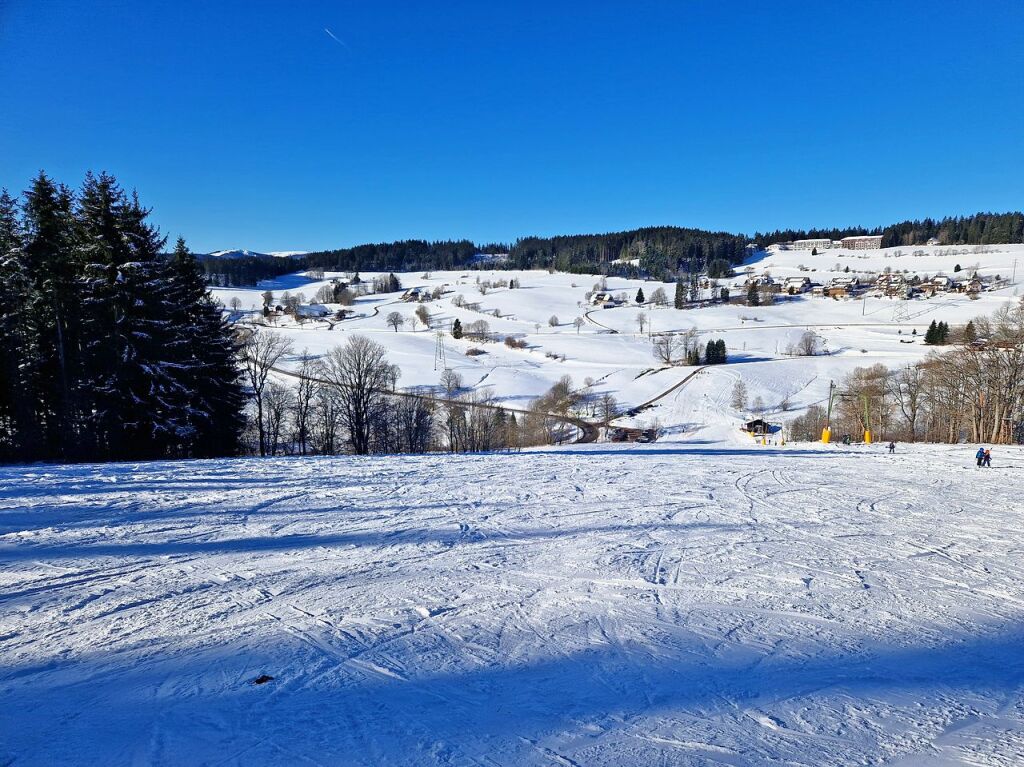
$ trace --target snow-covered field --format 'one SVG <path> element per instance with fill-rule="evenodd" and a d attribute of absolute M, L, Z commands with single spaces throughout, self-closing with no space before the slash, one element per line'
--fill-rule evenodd
<path fill-rule="evenodd" d="M 1018 765 L 1024 762 L 1024 562 L 1019 491 L 1024 451 L 998 448 L 989 471 L 973 467 L 969 447 L 909 447 L 890 457 L 879 447 L 734 447 L 691 441 L 632 447 L 597 445 L 492 455 L 250 460 L 0 469 L 0 764 L 641 765 Z"/>
<path fill-rule="evenodd" d="M 751 413 L 732 411 L 726 395 L 736 379 L 745 381 L 751 400 L 760 396 L 771 419 L 783 422 L 827 398 L 829 380 L 839 380 L 856 367 L 882 363 L 893 368 L 922 359 L 931 349 L 923 344 L 923 333 L 933 320 L 959 325 L 1020 298 L 1018 284 L 983 293 L 975 300 L 953 293 L 905 301 L 877 297 L 860 300 L 833 300 L 809 296 L 783 297 L 773 306 L 749 307 L 734 304 L 684 310 L 648 305 L 594 310 L 585 299 L 600 277 L 548 272 L 467 271 L 399 274 L 403 288 L 444 286 L 444 297 L 424 304 L 431 314 L 431 329 L 411 323 L 419 304 L 401 302 L 401 292 L 360 298 L 354 307 L 356 317 L 339 322 L 307 321 L 302 327 L 285 317 L 277 330 L 292 338 L 296 352 L 323 353 L 357 331 L 386 345 L 390 360 L 403 370 L 399 386 L 420 391 L 438 386 L 441 368 L 448 366 L 461 374 L 467 388 L 487 392 L 510 407 L 525 407 L 565 374 L 581 389 L 589 379 L 593 395 L 611 394 L 625 407 L 640 405 L 670 389 L 693 370 L 683 367 L 666 367 L 653 355 L 649 327 L 641 334 L 635 317 L 644 311 L 655 333 L 698 329 L 702 342 L 721 337 L 729 349 L 730 365 L 706 370 L 697 381 L 704 389 L 686 389 L 643 414 L 641 420 L 657 420 L 673 434 L 690 434 L 713 427 L 717 439 L 733 439 L 736 425 Z M 756 276 L 768 272 L 776 279 L 804 275 L 821 284 L 836 276 L 874 276 L 886 269 L 924 276 L 945 275 L 962 279 L 975 272 L 984 277 L 1024 277 L 1024 245 L 901 248 L 870 251 L 827 250 L 813 257 L 808 250 L 758 254 L 748 263 Z M 311 298 L 334 274 L 316 282 L 298 273 L 257 289 L 218 289 L 213 292 L 228 306 L 234 297 L 242 304 L 235 318 L 244 320 L 261 303 L 260 292 L 270 287 L 279 301 L 285 290 Z M 456 317 L 465 325 L 484 318 L 498 342 L 483 345 L 465 339 L 457 341 L 446 335 Z M 648 298 L 660 286 L 673 301 L 673 284 L 609 278 L 608 291 L 633 298 L 641 287 Z M 808 328 L 819 335 L 828 356 L 795 359 L 787 352 Z M 522 289 L 493 288 L 481 296 L 476 281 L 514 278 L 521 282 Z M 408 323 L 396 333 L 385 321 L 392 310 L 401 313 Z M 528 349 L 510 349 L 499 342 L 508 334 L 527 343 Z M 445 331 L 445 363 L 436 360 L 438 329 Z M 453 305 L 457 295 L 479 304 L 479 311 Z M 488 354 L 467 358 L 467 349 L 483 346 Z M 741 282 L 745 270 L 741 266 L 736 277 L 723 282 Z M 571 323 L 580 316 L 586 323 L 578 329 Z M 560 321 L 556 328 L 547 324 L 553 315 Z"/>

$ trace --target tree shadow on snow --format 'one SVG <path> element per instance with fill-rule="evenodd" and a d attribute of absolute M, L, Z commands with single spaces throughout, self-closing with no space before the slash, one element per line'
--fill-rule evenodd
<path fill-rule="evenodd" d="M 684 630 L 640 641 L 585 640 L 587 633 L 549 626 L 543 634 L 517 624 L 514 612 L 502 632 L 520 631 L 533 640 L 526 654 L 484 662 L 448 635 L 441 617 L 394 629 L 396 633 L 371 646 L 326 634 L 308 644 L 282 624 L 276 641 L 176 642 L 165 651 L 95 652 L 0 665 L 9 717 L 1 727 L 0 758 L 36 763 L 114 763 L 124 754 L 147 749 L 157 733 L 164 751 L 185 762 L 240 764 L 287 762 L 423 764 L 477 763 L 484 754 L 504 763 L 647 764 L 707 755 L 679 749 L 694 741 L 741 750 L 714 752 L 729 763 L 819 763 L 870 763 L 914 750 L 935 757 L 932 741 L 956 715 L 991 716 L 988 737 L 997 740 L 1008 727 L 1019 727 L 1024 633 L 1019 625 L 958 636 L 936 645 L 852 641 L 839 648 L 820 637 L 788 638 L 772 643 L 706 642 Z M 251 682 L 259 672 L 274 676 L 272 683 L 256 687 Z M 417 637 L 435 650 L 417 653 Z M 599 618 L 592 635 L 605 634 Z"/>

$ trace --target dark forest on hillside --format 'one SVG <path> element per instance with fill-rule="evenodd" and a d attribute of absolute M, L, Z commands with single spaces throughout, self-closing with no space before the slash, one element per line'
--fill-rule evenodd
<path fill-rule="evenodd" d="M 1011 212 L 905 221 L 883 227 L 856 227 L 798 230 L 791 229 L 747 235 L 668 226 L 642 228 L 620 232 L 542 237 L 524 237 L 511 244 L 494 243 L 479 245 L 467 240 L 426 241 L 414 239 L 314 252 L 297 259 L 258 257 L 227 259 L 199 256 L 210 283 L 221 286 L 251 285 L 303 267 L 345 272 L 372 271 L 401 272 L 476 268 L 499 269 L 552 269 L 566 272 L 593 273 L 631 277 L 646 276 L 669 280 L 681 275 L 707 271 L 712 262 L 735 265 L 741 263 L 751 242 L 762 248 L 773 243 L 806 238 L 840 239 L 849 236 L 871 234 L 882 235 L 884 247 L 925 245 L 933 237 L 942 245 L 1024 243 L 1024 212 Z M 481 254 L 507 254 L 506 260 L 480 259 Z"/>

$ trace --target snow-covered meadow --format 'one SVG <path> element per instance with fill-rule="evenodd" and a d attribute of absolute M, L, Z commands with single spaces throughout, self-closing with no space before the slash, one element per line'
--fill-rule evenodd
<path fill-rule="evenodd" d="M 663 365 L 652 352 L 651 334 L 698 329 L 702 343 L 720 337 L 728 346 L 730 365 L 711 368 L 643 414 L 641 420 L 658 420 L 673 435 L 713 431 L 716 439 L 736 440 L 735 427 L 749 412 L 733 412 L 725 395 L 736 379 L 744 380 L 752 400 L 760 397 L 773 421 L 786 421 L 827 398 L 829 380 L 838 380 L 856 367 L 882 363 L 893 368 L 922 359 L 931 349 L 923 344 L 923 333 L 934 319 L 956 326 L 1020 298 L 1018 284 L 983 293 L 975 300 L 957 292 L 905 301 L 879 297 L 851 300 L 781 296 L 773 306 L 718 305 L 678 311 L 671 306 L 675 286 L 658 282 L 608 278 L 608 291 L 630 297 L 629 305 L 610 309 L 595 308 L 585 299 L 600 277 L 553 272 L 466 271 L 399 274 L 404 289 L 443 287 L 444 297 L 423 303 L 431 315 L 431 328 L 412 322 L 419 303 L 402 302 L 400 293 L 364 296 L 356 301 L 353 317 L 342 321 L 307 321 L 299 327 L 291 318 L 282 318 L 276 330 L 291 337 L 296 354 L 305 349 L 316 356 L 343 342 L 351 332 L 369 335 L 387 347 L 390 361 L 402 368 L 399 386 L 413 390 L 437 389 L 441 370 L 446 366 L 460 373 L 467 389 L 488 393 L 510 407 L 525 407 L 565 374 L 581 389 L 589 379 L 592 395 L 612 394 L 624 408 L 638 406 L 672 389 L 693 370 Z M 802 275 L 822 284 L 838 276 L 875 275 L 886 270 L 933 277 L 939 273 L 962 279 L 975 272 L 984 277 L 1024 277 L 1024 245 L 900 248 L 869 251 L 827 250 L 815 256 L 804 250 L 755 254 L 748 264 L 755 276 L 768 272 L 777 280 Z M 336 274 L 317 281 L 296 273 L 255 289 L 217 289 L 213 292 L 228 306 L 235 297 L 241 305 L 235 319 L 246 320 L 262 304 L 261 293 L 270 288 L 279 301 L 285 290 L 310 298 Z M 450 326 L 456 318 L 465 326 L 483 318 L 497 342 L 485 344 L 450 338 Z M 816 333 L 828 355 L 796 359 L 788 352 L 806 329 Z M 659 286 L 668 294 L 669 306 L 636 305 L 632 300 L 640 288 L 648 299 Z M 521 289 L 491 288 L 481 295 L 477 282 L 519 279 Z M 395 310 L 407 321 L 397 333 L 385 320 Z M 444 331 L 445 362 L 438 361 L 436 330 Z M 526 349 L 510 349 L 500 342 L 507 335 L 526 343 Z M 456 307 L 456 296 L 479 305 L 478 309 Z M 746 269 L 740 266 L 737 276 L 722 283 L 741 283 Z M 464 353 L 475 346 L 488 352 L 475 358 Z M 647 321 L 641 334 L 636 316 L 643 311 Z M 578 316 L 585 320 L 578 329 L 573 322 Z M 548 325 L 554 315 L 560 324 Z"/>
<path fill-rule="evenodd" d="M 595 445 L 488 455 L 251 460 L 0 468 L 0 764 L 198 764 L 779 765 L 1015 765 L 1024 760 L 1024 578 L 1019 493 L 1024 451 L 999 448 L 990 471 L 974 468 L 968 447 L 908 447 L 889 457 L 880 448 L 719 446 L 696 441 L 631 447 Z"/>

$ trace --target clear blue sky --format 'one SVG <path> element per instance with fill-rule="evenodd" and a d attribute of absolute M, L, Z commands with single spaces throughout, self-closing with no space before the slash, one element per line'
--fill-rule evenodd
<path fill-rule="evenodd" d="M 786 226 L 875 225 L 909 217 L 1024 208 L 1024 3 L 1019 0 L 822 2 L 682 0 L 674 2 L 264 2 L 0 0 L 0 184 L 19 191 L 39 169 L 76 186 L 87 169 L 108 170 L 142 195 L 165 234 L 186 236 L 193 248 L 314 249 L 412 237 L 509 241 L 519 235 L 608 231 L 644 225 L 672 224 L 748 232 Z"/>

